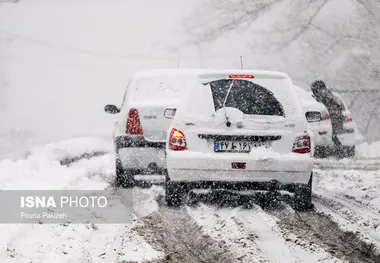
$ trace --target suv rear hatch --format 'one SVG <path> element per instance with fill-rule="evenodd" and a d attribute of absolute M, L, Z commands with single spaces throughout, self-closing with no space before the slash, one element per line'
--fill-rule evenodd
<path fill-rule="evenodd" d="M 214 79 L 205 82 L 192 99 L 188 97 L 186 109 L 181 111 L 189 121 L 182 121 L 184 132 L 186 137 L 187 149 L 191 151 L 214 154 L 227 153 L 239 153 L 246 154 L 252 152 L 258 147 L 270 148 L 277 153 L 291 153 L 296 137 L 304 133 L 307 129 L 300 102 L 292 86 L 291 80 L 285 77 L 275 76 L 271 78 L 249 75 L 239 76 L 241 75 L 227 75 L 227 77 Z M 183 120 L 183 116 L 178 118 Z"/>

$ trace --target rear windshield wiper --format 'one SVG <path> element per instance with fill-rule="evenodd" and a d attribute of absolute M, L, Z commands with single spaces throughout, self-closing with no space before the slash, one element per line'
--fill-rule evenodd
<path fill-rule="evenodd" d="M 227 92 L 226 96 L 224 100 L 223 105 L 225 116 L 226 122 L 226 126 L 229 127 L 231 126 L 231 122 L 229 120 L 229 116 L 228 118 L 227 112 L 225 106 L 227 100 L 229 95 L 234 83 L 234 80 L 232 80 L 229 88 Z"/>

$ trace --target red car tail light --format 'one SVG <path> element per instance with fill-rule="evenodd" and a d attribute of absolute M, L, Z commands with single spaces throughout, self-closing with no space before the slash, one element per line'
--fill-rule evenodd
<path fill-rule="evenodd" d="M 138 135 L 142 135 L 143 133 L 143 132 L 139 116 L 138 110 L 134 108 L 131 108 L 129 112 L 128 117 L 126 128 L 126 133 L 129 134 Z"/>
<path fill-rule="evenodd" d="M 169 140 L 169 149 L 176 151 L 183 151 L 187 149 L 186 140 L 184 133 L 181 131 L 173 128 L 170 133 Z"/>
<path fill-rule="evenodd" d="M 329 113 L 326 111 L 325 110 L 322 114 L 321 120 L 328 120 L 329 118 Z"/>
<path fill-rule="evenodd" d="M 345 121 L 348 122 L 352 121 L 352 115 L 349 111 L 345 116 Z"/>
<path fill-rule="evenodd" d="M 293 147 L 292 152 L 297 153 L 302 153 L 300 154 L 306 153 L 310 153 L 311 151 L 311 140 L 309 135 L 303 135 L 297 137 L 293 145 Z"/>
<path fill-rule="evenodd" d="M 237 79 L 244 78 L 242 79 L 247 78 L 254 78 L 254 76 L 252 75 L 236 74 L 233 74 L 229 75 L 229 78 L 234 78 L 236 79 L 237 77 Z"/>

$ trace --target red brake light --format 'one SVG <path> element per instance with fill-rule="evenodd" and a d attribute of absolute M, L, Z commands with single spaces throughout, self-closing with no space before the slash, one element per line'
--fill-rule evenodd
<path fill-rule="evenodd" d="M 254 76 L 252 75 L 238 75 L 234 74 L 236 75 L 229 75 L 229 78 L 254 78 Z"/>
<path fill-rule="evenodd" d="M 310 153 L 311 151 L 311 143 L 310 136 L 308 135 L 303 135 L 297 137 L 293 145 L 293 147 L 292 151 L 295 153 Z"/>
<path fill-rule="evenodd" d="M 169 140 L 169 149 L 176 151 L 182 151 L 187 149 L 186 141 L 184 133 L 179 130 L 173 128 L 170 133 Z"/>
<path fill-rule="evenodd" d="M 345 121 L 348 121 L 346 122 L 352 121 L 352 115 L 350 112 L 346 114 L 345 117 Z"/>
<path fill-rule="evenodd" d="M 326 111 L 322 113 L 321 121 L 322 120 L 328 120 L 329 118 L 329 116 L 328 111 L 327 113 Z"/>
<path fill-rule="evenodd" d="M 143 133 L 143 132 L 139 116 L 138 110 L 134 108 L 131 108 L 129 112 L 126 128 L 126 133 L 129 134 L 142 135 Z"/>

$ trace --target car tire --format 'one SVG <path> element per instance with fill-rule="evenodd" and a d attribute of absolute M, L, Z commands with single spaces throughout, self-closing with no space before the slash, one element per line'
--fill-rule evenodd
<path fill-rule="evenodd" d="M 322 159 L 327 158 L 327 154 L 328 150 L 327 147 L 321 146 L 316 146 L 315 148 L 314 157 L 317 158 Z"/>
<path fill-rule="evenodd" d="M 294 198 L 294 206 L 295 210 L 300 211 L 306 211 L 313 208 L 312 199 L 312 186 L 313 174 L 312 172 L 308 183 L 309 184 L 299 186 L 295 189 Z"/>
<path fill-rule="evenodd" d="M 116 159 L 116 171 L 115 186 L 119 188 L 131 188 L 135 186 L 135 183 L 134 176 L 139 173 L 135 170 L 131 169 L 123 169 L 121 162 L 119 159 Z"/>
<path fill-rule="evenodd" d="M 165 198 L 166 204 L 170 207 L 177 207 L 181 206 L 184 202 L 186 195 L 187 192 L 184 185 L 180 183 L 178 183 L 168 180 L 166 180 L 165 187 Z"/>

